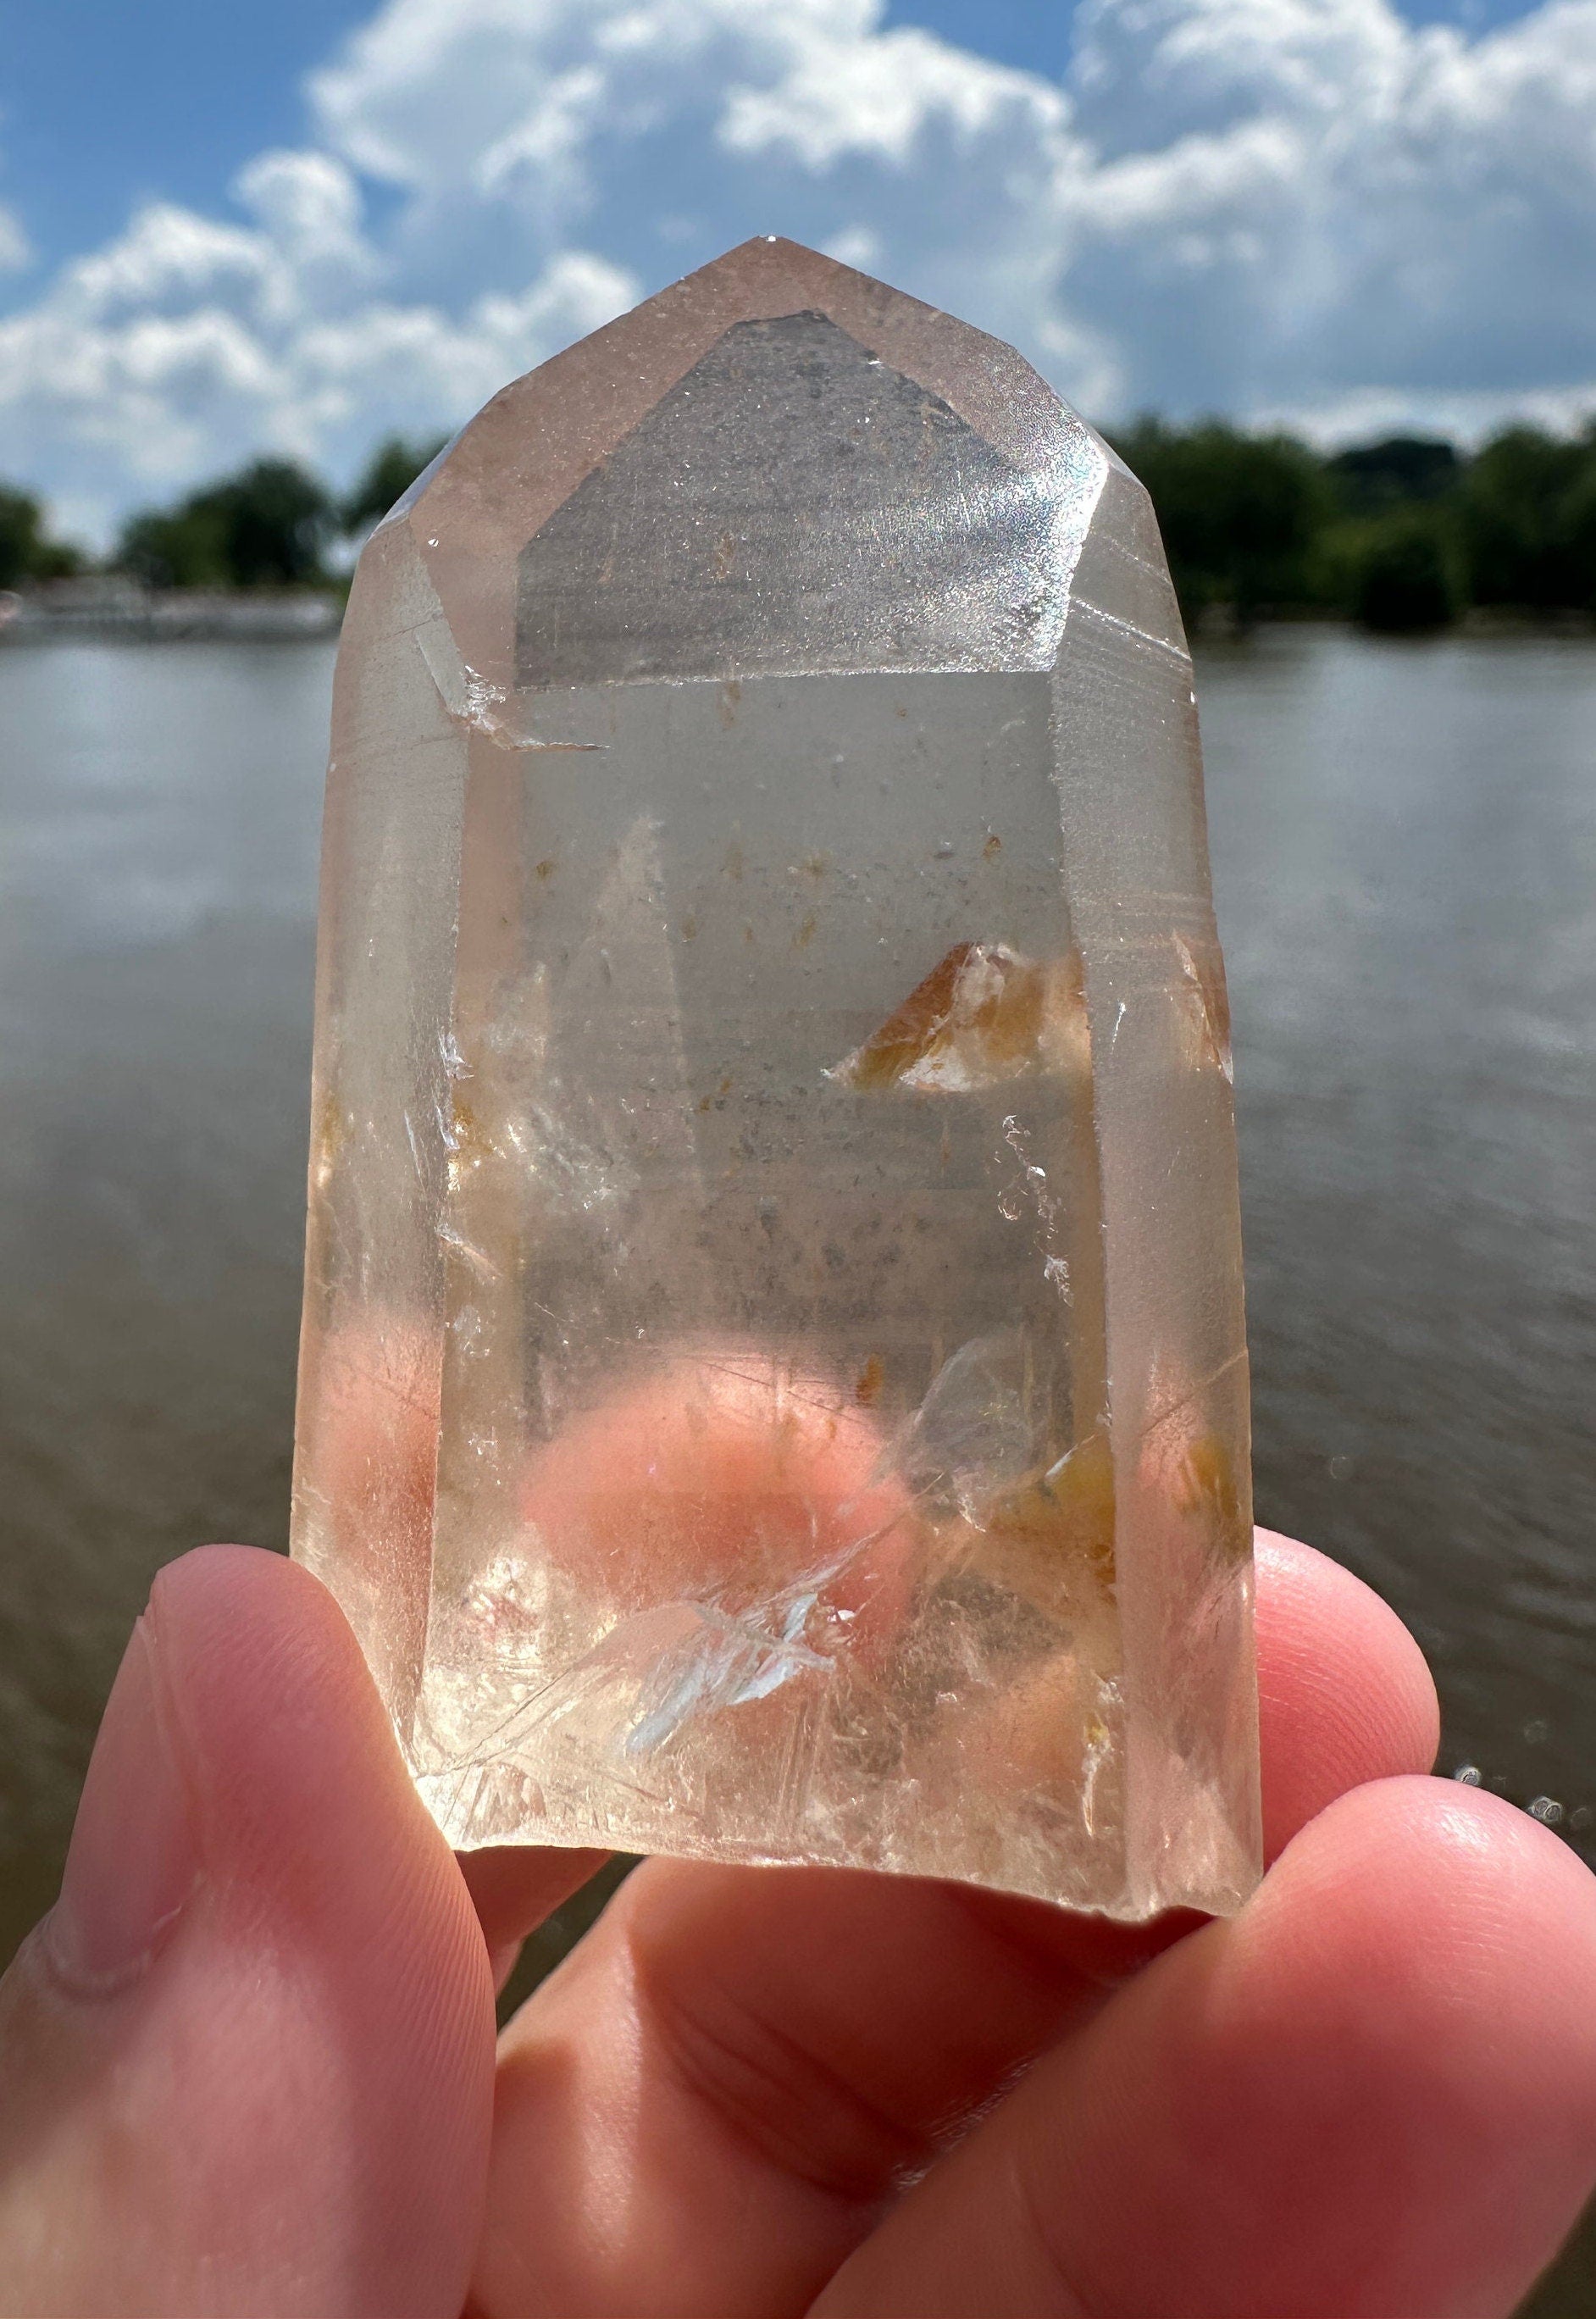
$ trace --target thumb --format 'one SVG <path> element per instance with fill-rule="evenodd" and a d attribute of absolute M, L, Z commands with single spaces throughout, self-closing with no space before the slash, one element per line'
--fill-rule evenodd
<path fill-rule="evenodd" d="M 480 2218 L 491 2114 L 494 2014 L 486 1953 L 464 1882 L 410 1785 L 354 1639 L 331 1599 L 304 1570 L 252 1548 L 207 1548 L 162 1573 L 112 1690 L 81 1803 L 59 1900 L 0 1984 L 0 2265 L 10 2313 L 58 2319 L 149 2318 L 457 2319 Z"/>

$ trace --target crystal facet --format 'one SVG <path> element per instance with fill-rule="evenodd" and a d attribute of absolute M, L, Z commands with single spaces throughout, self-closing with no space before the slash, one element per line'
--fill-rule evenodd
<path fill-rule="evenodd" d="M 335 1588 L 362 1640 L 423 1796 L 456 1846 L 542 1841 L 762 1862 L 823 1862 L 972 1880 L 1122 1917 L 1238 1905 L 1258 1872 L 1245 1359 L 1223 975 L 1212 923 L 1192 672 L 1146 494 L 1012 349 L 810 251 L 750 242 L 510 386 L 485 409 L 379 528 L 360 560 L 339 657 L 326 842 L 294 1549 Z"/>

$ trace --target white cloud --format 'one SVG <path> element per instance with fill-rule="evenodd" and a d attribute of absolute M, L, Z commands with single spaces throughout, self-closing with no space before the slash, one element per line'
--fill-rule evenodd
<path fill-rule="evenodd" d="M 509 378 L 620 311 L 638 293 L 634 280 L 605 258 L 570 250 L 554 256 L 514 292 L 485 290 L 443 303 L 404 297 L 392 259 L 364 235 L 358 185 L 342 161 L 320 152 L 266 154 L 242 173 L 234 192 L 249 224 L 223 223 L 163 203 L 145 206 L 110 246 L 67 266 L 37 303 L 0 321 L 0 419 L 8 470 L 48 490 L 90 534 L 103 538 L 130 505 L 162 494 L 259 448 L 287 452 L 347 476 L 385 429 L 423 434 L 453 425 Z"/>
<path fill-rule="evenodd" d="M 1520 395 L 1596 380 L 1596 306 L 1581 293 L 1596 257 L 1596 5 L 1560 0 L 1473 44 L 1450 27 L 1409 28 L 1378 0 L 1088 0 L 1078 21 L 1075 122 L 1096 159 L 1067 197 L 1078 239 L 1069 290 L 1090 311 L 1119 300 L 1127 383 L 1159 399 L 1295 405 L 1378 390 L 1411 404 L 1471 389 L 1506 405 Z"/>
<path fill-rule="evenodd" d="M 452 425 L 509 376 L 663 281 L 753 231 L 781 230 L 851 258 L 1019 342 L 1091 414 L 1107 419 L 1141 404 L 1294 420 L 1328 437 L 1392 423 L 1439 422 L 1476 433 L 1511 409 L 1573 420 L 1596 399 L 1596 1 L 1554 0 L 1487 37 L 1407 24 L 1384 0 L 1080 0 L 1063 82 L 1004 68 L 910 25 L 885 29 L 875 0 L 389 0 L 309 83 L 313 134 L 303 151 L 264 154 L 241 174 L 225 219 L 154 203 L 0 325 L 0 434 L 6 465 L 108 519 L 124 505 L 267 444 L 347 472 L 381 430 Z"/>
<path fill-rule="evenodd" d="M 734 85 L 726 92 L 717 135 L 734 154 L 790 153 L 813 172 L 825 173 L 842 158 L 868 156 L 902 170 L 912 167 L 926 132 L 934 123 L 967 160 L 1011 123 L 1046 144 L 1063 122 L 1065 108 L 1053 91 L 1035 77 L 976 60 L 924 32 L 904 26 L 862 38 L 825 35 L 804 43 L 767 86 Z"/>

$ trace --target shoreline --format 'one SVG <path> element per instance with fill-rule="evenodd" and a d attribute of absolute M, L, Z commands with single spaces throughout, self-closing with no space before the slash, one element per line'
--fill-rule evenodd
<path fill-rule="evenodd" d="M 26 591 L 0 591 L 0 645 L 68 640 L 144 642 L 303 640 L 337 637 L 344 617 L 346 596 L 334 589 L 254 592 L 221 590 L 150 590 L 134 580 L 98 577 L 57 582 Z M 1539 638 L 1588 639 L 1596 635 L 1596 615 L 1538 614 L 1498 607 L 1469 607 L 1445 627 L 1395 630 L 1362 628 L 1341 612 L 1294 607 L 1268 608 L 1249 624 L 1239 623 L 1226 607 L 1208 607 L 1188 625 L 1193 647 L 1222 647 L 1269 630 L 1339 628 L 1375 640 L 1415 643 Z"/>
<path fill-rule="evenodd" d="M 139 642 L 302 639 L 337 636 L 342 621 L 345 602 L 341 594 L 325 590 L 255 595 L 224 591 L 153 591 L 130 580 L 88 580 L 54 582 L 46 590 L 0 592 L 0 645 L 62 640 L 122 640 Z"/>

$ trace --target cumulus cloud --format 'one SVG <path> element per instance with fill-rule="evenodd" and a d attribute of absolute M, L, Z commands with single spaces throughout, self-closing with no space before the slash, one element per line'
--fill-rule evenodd
<path fill-rule="evenodd" d="M 632 277 L 596 254 L 556 252 L 512 291 L 482 289 L 443 303 L 408 296 L 392 258 L 365 233 L 357 180 L 336 156 L 308 150 L 265 154 L 245 169 L 233 190 L 245 223 L 216 221 L 158 202 L 143 207 L 113 244 L 66 266 L 38 302 L 0 321 L 0 432 L 6 469 L 51 492 L 59 517 L 102 538 L 124 510 L 262 448 L 298 456 L 347 477 L 385 429 L 423 434 L 455 423 L 512 376 L 621 311 L 638 293 Z"/>
<path fill-rule="evenodd" d="M 778 230 L 826 248 L 1014 339 L 1091 416 L 1216 409 L 1306 424 L 1325 437 L 1430 420 L 1475 433 L 1514 409 L 1571 421 L 1596 402 L 1596 303 L 1582 293 L 1596 263 L 1596 0 L 1553 0 L 1486 37 L 1409 24 L 1383 0 L 1080 0 L 1062 81 L 1006 68 L 910 25 L 884 26 L 876 0 L 389 0 L 309 81 L 311 135 L 303 150 L 262 155 L 241 174 L 225 218 L 151 204 L 112 244 L 75 262 L 0 327 L 0 435 L 6 465 L 108 519 L 122 505 L 266 444 L 346 472 L 381 429 L 452 425 L 509 375 L 745 234 Z"/>
<path fill-rule="evenodd" d="M 1451 27 L 1409 28 L 1378 0 L 1087 0 L 1074 62 L 1075 122 L 1096 164 L 1069 192 L 1076 253 L 1069 289 L 1090 311 L 1119 300 L 1126 382 L 1163 400 L 1293 407 L 1375 392 L 1411 408 L 1468 389 L 1505 405 L 1537 389 L 1582 386 L 1596 376 L 1596 308 L 1578 292 L 1596 258 L 1596 8 L 1590 0 L 1556 0 L 1496 34 L 1471 42 Z"/>

